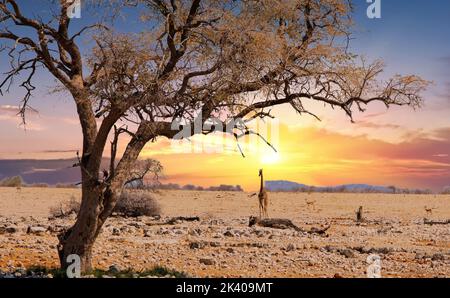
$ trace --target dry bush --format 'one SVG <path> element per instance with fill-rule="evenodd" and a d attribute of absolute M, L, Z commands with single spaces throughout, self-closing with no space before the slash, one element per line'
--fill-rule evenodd
<path fill-rule="evenodd" d="M 130 217 L 134 217 L 146 215 L 147 216 L 155 216 L 160 215 L 161 211 L 160 205 L 158 203 L 150 194 L 143 192 L 136 192 L 124 191 L 118 201 L 113 211 L 119 215 Z M 50 218 L 63 218 L 71 215 L 72 214 L 78 214 L 80 207 L 80 202 L 73 195 L 70 200 L 57 206 L 50 208 Z"/>
<path fill-rule="evenodd" d="M 59 183 L 55 185 L 55 188 L 68 188 L 72 189 L 74 188 L 78 188 L 78 186 L 74 184 L 69 184 L 69 183 L 67 184 Z"/>
<path fill-rule="evenodd" d="M 34 183 L 32 184 L 28 184 L 27 187 L 36 188 L 47 188 L 50 186 L 46 183 Z"/>
<path fill-rule="evenodd" d="M 73 195 L 70 200 L 66 202 L 62 203 L 58 206 L 52 207 L 50 209 L 50 216 L 53 218 L 62 218 L 68 216 L 72 214 L 78 214 L 78 213 L 80 209 L 80 202 Z"/>
<path fill-rule="evenodd" d="M 450 186 L 446 186 L 446 188 L 445 186 L 442 192 L 442 194 L 450 194 Z"/>
<path fill-rule="evenodd" d="M 118 201 L 113 211 L 124 216 L 132 217 L 143 216 L 143 215 L 150 216 L 155 216 L 160 215 L 161 211 L 160 206 L 156 200 L 151 194 L 144 192 L 139 192 L 123 191 L 121 196 Z"/>
<path fill-rule="evenodd" d="M 0 181 L 0 187 L 20 187 L 24 185 L 24 184 L 23 180 L 21 176 L 15 176 L 13 177 L 7 177 Z"/>

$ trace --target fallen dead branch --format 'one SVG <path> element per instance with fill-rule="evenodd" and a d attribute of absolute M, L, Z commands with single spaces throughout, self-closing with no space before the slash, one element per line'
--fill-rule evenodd
<path fill-rule="evenodd" d="M 251 216 L 249 220 L 249 227 L 256 225 L 263 227 L 278 229 L 293 229 L 299 232 L 307 233 L 311 234 L 326 235 L 326 231 L 332 226 L 329 225 L 323 228 L 312 227 L 310 230 L 305 230 L 293 224 L 291 220 L 287 219 L 279 218 L 270 218 L 260 219 L 256 217 Z"/>
<path fill-rule="evenodd" d="M 313 227 L 308 231 L 305 232 L 312 234 L 325 235 L 326 235 L 326 231 L 332 226 L 330 225 L 326 226 L 322 228 L 319 228 Z"/>
<path fill-rule="evenodd" d="M 200 218 L 198 216 L 192 217 L 186 217 L 181 216 L 177 217 L 174 217 L 166 221 L 165 224 L 173 225 L 179 222 L 187 221 L 189 222 L 196 221 L 200 221 Z"/>
<path fill-rule="evenodd" d="M 424 224 L 431 225 L 441 225 L 450 224 L 450 219 L 445 221 L 437 221 L 429 220 L 425 218 L 424 219 Z"/>
<path fill-rule="evenodd" d="M 163 222 L 151 223 L 146 223 L 146 225 L 150 226 L 169 225 L 174 225 L 180 223 L 184 221 L 191 222 L 196 221 L 200 221 L 200 219 L 198 216 L 192 217 L 186 217 L 180 216 L 178 217 L 174 217 L 167 220 Z"/>
<path fill-rule="evenodd" d="M 255 224 L 259 226 L 272 228 L 279 229 L 293 229 L 297 231 L 303 232 L 303 230 L 292 223 L 292 221 L 288 219 L 274 218 L 267 218 L 261 219 L 252 216 L 249 220 L 249 227 L 254 226 Z"/>

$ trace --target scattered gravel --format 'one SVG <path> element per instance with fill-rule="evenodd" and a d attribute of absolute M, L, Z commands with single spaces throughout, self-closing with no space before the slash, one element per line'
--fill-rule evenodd
<path fill-rule="evenodd" d="M 306 230 L 330 223 L 329 238 L 295 231 L 257 227 L 248 227 L 248 217 L 239 214 L 221 218 L 215 215 L 199 213 L 200 220 L 191 222 L 181 220 L 170 225 L 166 224 L 171 216 L 127 218 L 115 216 L 108 219 L 94 247 L 94 267 L 108 271 L 104 278 L 112 278 L 117 272 L 131 268 L 135 271 L 142 271 L 158 265 L 187 273 L 194 277 L 241 277 L 365 277 L 368 265 L 368 257 L 374 254 L 380 256 L 382 277 L 450 277 L 450 237 L 448 225 L 423 225 L 423 219 L 415 217 L 395 218 L 376 217 L 369 213 L 373 218 L 357 226 L 352 213 L 331 217 L 313 213 L 303 213 L 297 218 L 289 217 L 300 227 Z M 57 235 L 74 223 L 75 217 L 60 218 L 0 216 L 0 278 L 50 278 L 52 274 L 28 269 L 34 266 L 42 266 L 55 269 L 58 265 L 56 249 L 58 243 Z"/>

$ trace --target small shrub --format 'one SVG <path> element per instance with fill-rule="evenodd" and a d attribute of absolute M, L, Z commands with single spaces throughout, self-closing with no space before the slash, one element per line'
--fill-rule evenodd
<path fill-rule="evenodd" d="M 185 185 L 181 188 L 184 190 L 195 190 L 196 188 L 196 186 L 191 184 L 186 184 L 188 185 Z"/>
<path fill-rule="evenodd" d="M 123 191 L 123 192 L 116 205 L 113 211 L 123 216 L 132 217 L 136 217 L 145 215 L 148 216 L 155 216 L 160 215 L 161 209 L 158 203 L 150 194 L 142 192 L 135 192 Z M 57 206 L 50 208 L 50 216 L 53 218 L 62 218 L 74 214 L 78 214 L 80 207 L 80 203 L 73 195 L 70 200 Z"/>
<path fill-rule="evenodd" d="M 33 183 L 35 184 L 31 184 L 27 185 L 27 187 L 38 188 L 47 188 L 50 186 L 46 183 Z"/>
<path fill-rule="evenodd" d="M 118 201 L 113 211 L 121 215 L 131 217 L 144 216 L 142 215 L 151 216 L 155 216 L 160 215 L 161 209 L 157 201 L 149 193 L 141 192 L 137 192 L 123 191 L 121 196 Z"/>
<path fill-rule="evenodd" d="M 189 278 L 188 274 L 184 272 L 175 270 L 160 266 L 156 266 L 152 268 L 140 271 L 136 271 L 130 268 L 116 272 L 110 272 L 109 270 L 95 269 L 89 273 L 96 278 L 103 278 L 105 275 L 109 276 L 113 276 L 117 278 L 123 278 L 146 277 L 150 276 L 157 277 L 164 277 L 169 276 L 177 278 Z"/>
<path fill-rule="evenodd" d="M 73 195 L 70 200 L 64 203 L 60 204 L 60 206 L 50 208 L 50 213 L 51 217 L 56 218 L 62 218 L 68 216 L 72 214 L 78 214 L 80 207 L 80 203 Z"/>
<path fill-rule="evenodd" d="M 168 275 L 172 277 L 179 278 L 187 278 L 190 276 L 188 274 L 182 271 L 178 271 L 164 267 L 160 266 L 156 266 L 152 268 L 140 271 L 136 271 L 132 269 L 126 269 L 119 272 L 113 273 L 107 270 L 95 269 L 85 274 L 90 275 L 96 278 L 102 278 L 105 276 L 112 276 L 118 278 L 149 277 L 147 276 L 160 277 L 165 277 Z M 41 274 L 45 275 L 52 274 L 53 278 L 62 279 L 67 278 L 67 274 L 66 271 L 58 268 L 49 268 L 39 265 L 34 265 L 26 268 L 26 274 L 31 275 L 32 273 L 37 274 Z"/>
<path fill-rule="evenodd" d="M 166 268 L 166 267 L 159 266 L 155 266 L 155 267 L 149 270 L 146 270 L 140 273 L 142 277 L 143 276 L 156 276 L 163 277 L 168 275 L 172 276 L 176 278 L 185 278 L 189 277 L 187 273 L 174 270 Z"/>
<path fill-rule="evenodd" d="M 59 183 L 55 185 L 55 188 L 69 188 L 73 189 L 74 188 L 78 188 L 78 186 L 74 184 L 67 184 Z"/>
<path fill-rule="evenodd" d="M 24 183 L 21 176 L 15 176 L 13 177 L 9 177 L 5 178 L 0 181 L 0 187 L 21 187 L 25 184 Z"/>
<path fill-rule="evenodd" d="M 26 269 L 26 273 L 29 277 L 32 273 L 37 274 L 41 274 L 46 275 L 51 274 L 53 277 L 58 279 L 67 278 L 67 275 L 66 270 L 61 269 L 57 268 L 48 268 L 44 266 L 38 265 L 32 265 Z"/>
<path fill-rule="evenodd" d="M 446 186 L 446 188 L 445 186 L 442 192 L 442 194 L 450 194 L 450 186 Z"/>
<path fill-rule="evenodd" d="M 228 185 L 222 184 L 218 186 L 212 186 L 208 188 L 207 189 L 207 190 L 214 191 L 243 191 L 243 190 L 240 185 L 235 185 L 237 186 L 232 185 Z"/>

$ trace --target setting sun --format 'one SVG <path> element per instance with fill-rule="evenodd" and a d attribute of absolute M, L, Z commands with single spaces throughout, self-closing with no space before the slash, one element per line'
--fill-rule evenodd
<path fill-rule="evenodd" d="M 272 151 L 270 152 L 264 152 L 261 156 L 260 160 L 262 164 L 276 164 L 280 162 L 281 158 L 279 153 L 277 152 Z"/>

